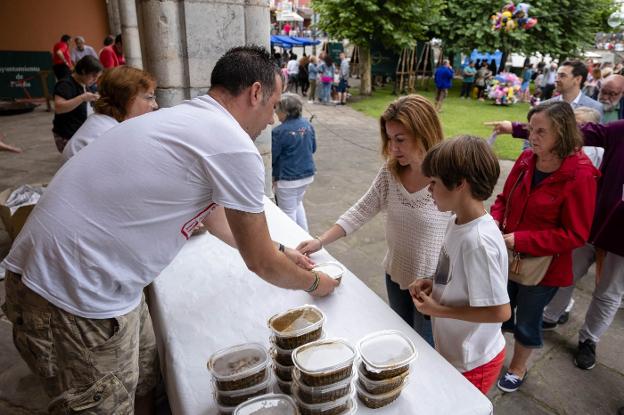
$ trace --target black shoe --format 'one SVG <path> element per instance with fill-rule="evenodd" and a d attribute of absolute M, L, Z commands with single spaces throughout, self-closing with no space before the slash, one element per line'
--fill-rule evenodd
<path fill-rule="evenodd" d="M 560 317 L 556 323 L 562 325 L 568 322 L 569 320 L 570 313 L 568 312 L 564 312 Z"/>
<path fill-rule="evenodd" d="M 579 342 L 578 348 L 576 354 L 575 352 L 574 361 L 575 365 L 580 368 L 585 370 L 589 370 L 595 367 L 596 359 L 596 343 L 588 339 L 583 342 Z"/>
<path fill-rule="evenodd" d="M 549 322 L 545 321 L 542 321 L 542 331 L 551 331 L 555 330 L 558 325 L 558 323 Z"/>

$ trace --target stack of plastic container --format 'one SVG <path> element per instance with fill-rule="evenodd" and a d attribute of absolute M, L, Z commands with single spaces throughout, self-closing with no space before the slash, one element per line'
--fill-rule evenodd
<path fill-rule="evenodd" d="M 358 344 L 358 350 L 362 361 L 359 366 L 358 373 L 358 381 L 356 385 L 357 394 L 362 403 L 369 408 L 380 408 L 393 402 L 399 397 L 407 381 L 410 370 L 410 363 L 416 358 L 417 354 L 415 347 L 409 338 L 398 331 L 379 331 L 371 334 L 363 338 Z"/>
<path fill-rule="evenodd" d="M 292 385 L 292 371 L 294 367 L 292 356 L 293 350 L 298 347 L 321 338 L 323 334 L 323 325 L 325 321 L 325 316 L 320 309 L 311 305 L 306 305 L 294 308 L 274 316 L 268 320 L 268 325 L 273 334 L 271 338 L 273 363 L 279 389 L 284 393 L 290 394 Z"/>
<path fill-rule="evenodd" d="M 232 414 L 236 406 L 254 397 L 272 392 L 273 386 L 272 377 L 269 368 L 270 359 L 267 351 L 262 345 L 255 343 L 247 343 L 223 349 L 214 353 L 208 363 L 208 368 L 212 374 L 213 378 L 215 397 L 220 413 L 226 415 Z"/>
<path fill-rule="evenodd" d="M 302 415 L 333 415 L 354 414 L 358 410 L 354 398 L 355 392 L 353 388 L 354 374 L 354 364 L 357 354 L 356 349 L 343 340 L 337 339 L 328 339 L 317 341 L 301 346 L 294 350 L 292 357 L 294 364 L 292 393 Z"/>
<path fill-rule="evenodd" d="M 295 402 L 291 397 L 281 394 L 267 394 L 249 400 L 236 407 L 233 415 L 299 415 L 299 412 Z"/>

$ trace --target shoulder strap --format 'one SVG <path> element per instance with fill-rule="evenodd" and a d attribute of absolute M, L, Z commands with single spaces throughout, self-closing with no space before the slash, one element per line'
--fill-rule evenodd
<path fill-rule="evenodd" d="M 513 186 L 510 192 L 506 202 L 505 210 L 502 225 L 501 223 L 501 228 L 502 232 L 506 228 L 510 202 L 512 196 L 515 190 L 522 179 L 525 173 L 526 169 L 523 169 L 520 173 Z"/>

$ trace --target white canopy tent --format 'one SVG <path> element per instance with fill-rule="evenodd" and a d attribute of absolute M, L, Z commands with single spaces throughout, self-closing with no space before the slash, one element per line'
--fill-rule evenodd
<path fill-rule="evenodd" d="M 285 11 L 278 14 L 277 15 L 276 20 L 281 22 L 282 21 L 288 21 L 303 22 L 304 18 L 296 13 L 291 11 Z"/>

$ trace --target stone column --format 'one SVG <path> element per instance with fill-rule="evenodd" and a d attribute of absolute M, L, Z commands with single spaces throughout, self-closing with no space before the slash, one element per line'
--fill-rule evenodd
<path fill-rule="evenodd" d="M 138 25 L 137 12 L 137 6 L 135 0 L 119 0 L 119 13 L 121 24 L 121 30 L 126 64 L 133 67 L 141 69 L 143 68 L 141 49 L 141 44 Z"/>
<path fill-rule="evenodd" d="M 137 0 L 138 11 L 140 15 L 140 39 L 144 46 L 145 53 L 143 58 L 145 69 L 156 77 L 158 84 L 156 92 L 158 102 L 161 107 L 170 107 L 189 97 L 189 87 L 187 57 L 186 38 L 187 33 L 184 12 L 184 0 Z"/>
<path fill-rule="evenodd" d="M 106 3 L 108 17 L 110 34 L 116 35 L 121 33 L 121 24 L 119 6 L 119 0 L 107 0 Z M 103 38 L 99 41 L 102 42 Z"/>
<path fill-rule="evenodd" d="M 263 46 L 270 51 L 270 7 L 269 0 L 245 0 L 245 43 Z M 272 168 L 271 139 L 271 128 L 269 125 L 255 141 L 263 160 L 265 168 L 265 194 L 269 197 L 273 197 L 272 188 Z"/>

